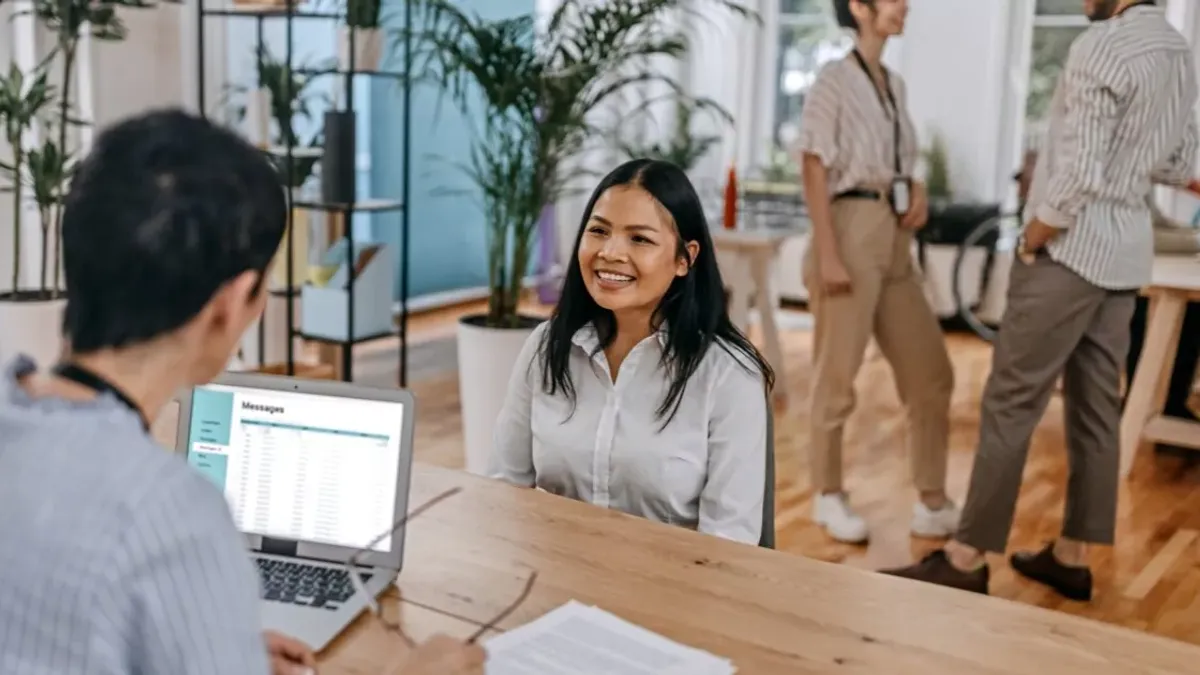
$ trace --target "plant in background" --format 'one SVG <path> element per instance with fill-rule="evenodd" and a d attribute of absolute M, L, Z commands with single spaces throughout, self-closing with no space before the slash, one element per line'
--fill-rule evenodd
<path fill-rule="evenodd" d="M 277 58 L 261 45 L 256 55 L 256 64 L 258 87 L 232 86 L 227 89 L 227 95 L 247 95 L 252 89 L 260 87 L 267 91 L 271 132 L 271 144 L 278 146 L 291 146 L 293 150 L 305 148 L 320 148 L 323 141 L 318 118 L 319 112 L 333 103 L 329 94 L 315 89 L 314 85 L 318 77 L 334 71 L 335 65 L 329 60 L 312 63 L 301 62 L 290 68 L 285 60 Z M 293 156 L 291 176 L 287 175 L 286 158 L 272 153 L 271 158 L 289 186 L 295 188 L 302 186 L 312 174 L 320 158 L 319 153 L 314 152 Z M 302 140 L 297 130 L 298 122 L 310 125 L 317 129 L 307 140 Z M 244 120 L 247 113 L 246 104 L 240 103 L 232 109 L 238 121 Z"/>
<path fill-rule="evenodd" d="M 61 211 L 61 206 L 74 165 L 71 158 L 53 139 L 48 137 L 43 142 L 40 148 L 31 149 L 27 154 L 28 173 L 32 196 L 38 210 L 41 228 L 41 259 L 40 292 L 47 297 L 57 290 L 58 264 L 54 265 L 54 287 L 47 277 L 49 255 L 56 262 L 59 258 L 59 241 L 56 235 L 52 241 L 51 234 L 57 235 L 58 218 Z"/>
<path fill-rule="evenodd" d="M 773 147 L 768 154 L 768 162 L 761 169 L 762 178 L 767 181 L 775 183 L 784 183 L 795 184 L 800 180 L 800 173 L 794 160 L 789 153 L 778 147 Z"/>
<path fill-rule="evenodd" d="M 686 171 L 692 170 L 705 155 L 723 139 L 719 135 L 697 133 L 692 122 L 701 113 L 710 112 L 725 124 L 733 124 L 733 119 L 727 110 L 711 99 L 676 96 L 675 105 L 675 131 L 667 142 L 628 142 L 622 139 L 620 129 L 627 124 L 628 118 L 614 133 L 614 142 L 618 149 L 630 159 L 647 158 L 669 161 Z M 638 112 L 644 112 L 650 108 L 648 104 L 641 107 Z"/>
<path fill-rule="evenodd" d="M 65 160 L 68 143 L 68 127 L 87 123 L 74 116 L 71 84 L 74 77 L 79 44 L 86 30 L 94 39 L 105 41 L 123 41 L 127 34 L 127 28 L 118 13 L 119 8 L 149 9 L 158 6 L 155 0 L 32 0 L 30 10 L 40 23 L 56 37 L 52 55 L 60 69 L 61 90 L 57 99 L 57 115 L 50 125 L 57 129 L 56 152 Z M 53 206 L 53 239 L 56 245 L 61 233 L 62 212 L 61 203 Z M 60 290 L 59 259 L 54 256 L 54 272 L 49 290 L 52 296 L 57 296 Z M 57 195 L 66 194 L 66 184 L 55 187 L 50 193 Z M 69 179 L 71 170 L 65 169 L 58 174 L 64 181 Z M 41 277 L 45 280 L 46 272 L 43 268 Z M 175 3 L 180 0 L 164 0 Z M 43 249 L 43 261 L 47 254 Z M 43 290 L 48 289 L 43 282 Z"/>
<path fill-rule="evenodd" d="M 544 194 L 537 182 L 538 175 L 536 137 L 527 126 L 516 120 L 503 117 L 485 121 L 481 138 L 472 146 L 470 158 L 464 170 L 477 189 L 479 202 L 486 224 L 485 235 L 488 264 L 488 317 L 517 317 L 523 279 L 531 259 L 532 247 L 526 243 L 533 240 L 543 203 Z"/>
<path fill-rule="evenodd" d="M 26 155 L 23 142 L 24 134 L 31 129 L 38 116 L 53 100 L 53 88 L 48 84 L 46 71 L 39 69 L 27 77 L 15 63 L 10 65 L 8 74 L 0 77 L 0 125 L 12 155 L 11 163 L 0 162 L 0 171 L 9 176 L 13 198 L 13 230 L 12 297 L 17 298 L 20 289 L 21 227 Z"/>
<path fill-rule="evenodd" d="M 952 195 L 952 189 L 950 184 L 948 151 L 943 138 L 940 134 L 934 133 L 929 149 L 925 151 L 924 156 L 926 164 L 926 189 L 930 199 L 949 200 Z"/>
<path fill-rule="evenodd" d="M 513 174 L 489 170 L 472 172 L 473 187 L 487 199 L 513 200 L 488 217 L 490 241 L 505 243 L 489 261 L 490 298 L 487 327 L 519 327 L 518 303 L 526 270 L 522 263 L 531 259 L 539 211 L 566 193 L 574 178 L 584 171 L 573 163 L 591 138 L 604 135 L 597 117 L 604 107 L 633 85 L 659 81 L 677 93 L 681 87 L 667 75 L 653 72 L 652 61 L 679 58 L 687 51 L 681 16 L 701 16 L 695 0 L 563 0 L 540 31 L 532 14 L 491 20 L 458 8 L 452 0 L 418 0 L 417 15 L 410 29 L 416 76 L 433 82 L 464 112 L 477 114 L 488 123 L 474 146 L 473 165 L 520 167 L 530 184 L 516 194 L 498 181 Z M 736 16 L 752 16 L 746 9 L 728 0 L 709 0 L 710 4 L 730 10 Z M 505 130 L 499 140 L 488 137 L 497 125 Z M 500 153 L 519 151 L 521 156 L 501 160 Z"/>

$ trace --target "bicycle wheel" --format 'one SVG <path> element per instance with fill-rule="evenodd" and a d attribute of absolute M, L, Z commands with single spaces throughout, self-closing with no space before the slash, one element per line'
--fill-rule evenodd
<path fill-rule="evenodd" d="M 972 331 L 989 342 L 996 337 L 996 329 L 976 313 L 984 301 L 990 288 L 991 274 L 1003 222 L 1003 218 L 992 218 L 977 225 L 959 244 L 954 263 L 951 282 L 954 303 L 960 317 Z M 978 269 L 977 281 L 971 278 L 976 276 L 967 272 Z M 977 268 L 975 262 L 982 255 L 983 259 Z M 973 288 L 975 293 L 968 295 L 966 291 Z"/>

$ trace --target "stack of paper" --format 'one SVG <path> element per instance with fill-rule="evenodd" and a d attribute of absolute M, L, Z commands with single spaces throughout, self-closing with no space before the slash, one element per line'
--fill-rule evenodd
<path fill-rule="evenodd" d="M 526 625 L 490 639 L 486 645 L 489 655 L 485 673 L 489 675 L 731 675 L 737 671 L 731 662 L 708 653 L 679 644 L 597 608 L 572 601 Z"/>

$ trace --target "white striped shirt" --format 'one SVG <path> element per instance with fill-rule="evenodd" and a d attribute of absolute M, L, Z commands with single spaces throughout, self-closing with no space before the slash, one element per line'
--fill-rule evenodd
<path fill-rule="evenodd" d="M 871 77 L 865 73 L 852 53 L 823 66 L 804 100 L 796 152 L 817 155 L 828 171 L 831 195 L 853 188 L 888 187 L 895 177 L 893 112 L 889 104 L 886 110 L 880 99 L 888 100 L 885 92 L 876 87 Z M 888 78 L 900 116 L 900 151 L 902 172 L 906 178 L 913 176 L 919 154 L 916 131 L 907 107 L 907 88 L 901 76 L 888 68 Z"/>
<path fill-rule="evenodd" d="M 1161 8 L 1137 4 L 1111 20 L 1094 23 L 1072 46 L 1052 103 L 1047 140 L 1038 160 L 1025 215 L 1026 223 L 1034 217 L 1064 231 L 1047 246 L 1048 255 L 1095 285 L 1108 289 L 1136 289 L 1150 282 L 1154 248 L 1151 215 L 1145 199 L 1154 183 L 1185 185 L 1190 178 L 1199 143 L 1193 107 L 1198 97 L 1193 52 L 1185 39 L 1168 22 Z"/>
<path fill-rule="evenodd" d="M 174 454 L 157 447 L 141 428 L 139 417 L 108 394 L 86 403 L 47 398 L 34 400 L 16 383 L 34 364 L 20 358 L 0 378 L 0 567 L 0 673 L 16 675 L 265 675 L 270 672 L 259 615 L 258 579 L 221 493 Z"/>

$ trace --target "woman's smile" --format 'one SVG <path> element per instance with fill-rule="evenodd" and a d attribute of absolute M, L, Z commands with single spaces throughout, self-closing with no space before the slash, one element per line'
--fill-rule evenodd
<path fill-rule="evenodd" d="M 627 274 L 608 270 L 597 270 L 595 273 L 597 284 L 601 289 L 609 291 L 621 290 L 630 286 L 636 281 L 635 277 Z"/>

